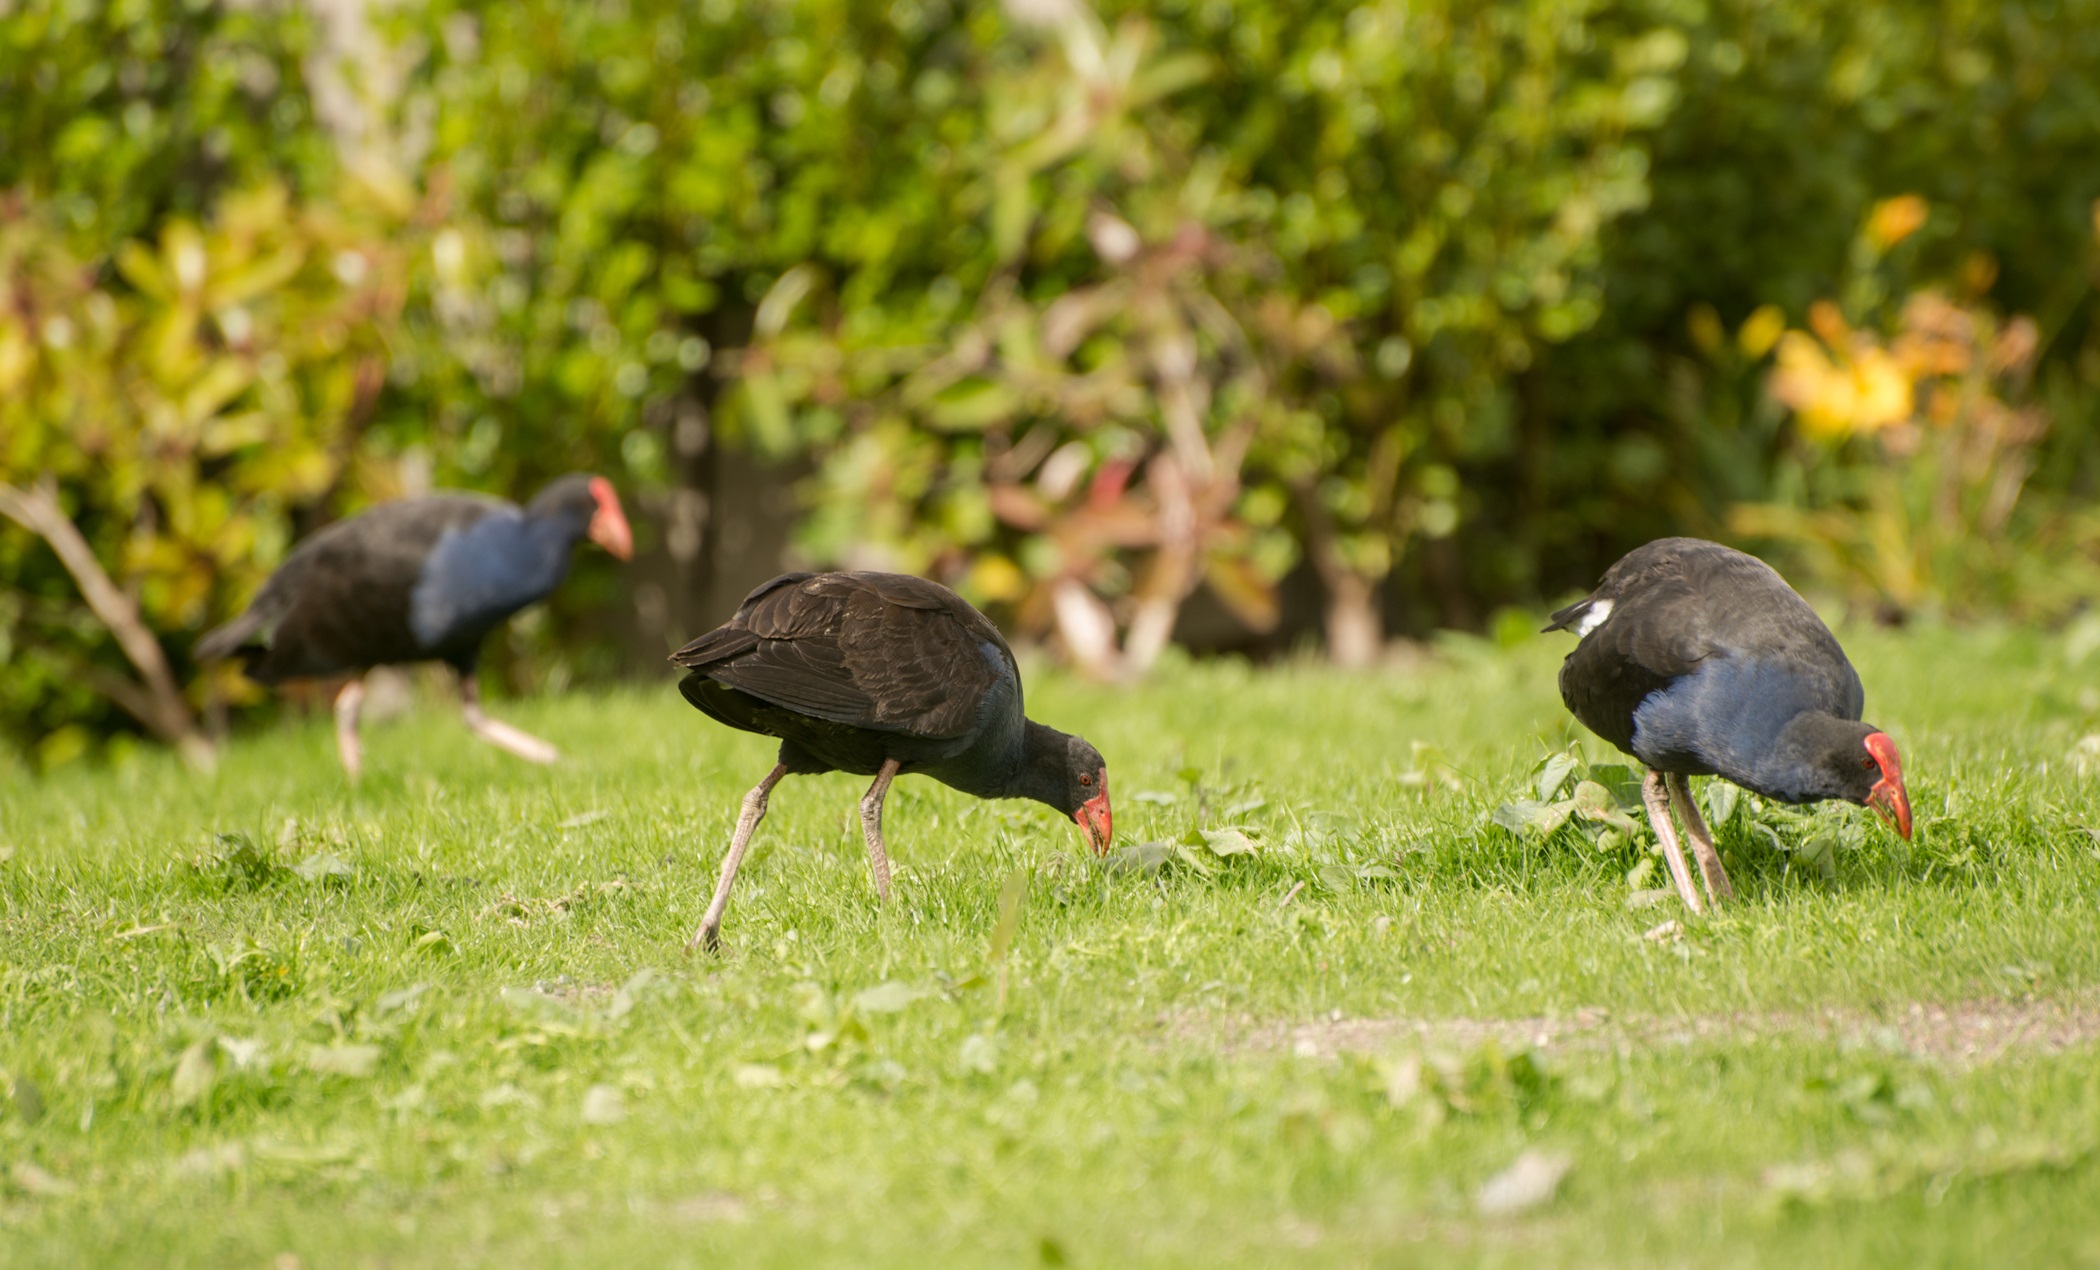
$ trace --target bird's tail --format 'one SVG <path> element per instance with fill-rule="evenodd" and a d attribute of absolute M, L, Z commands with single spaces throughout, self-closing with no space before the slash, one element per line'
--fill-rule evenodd
<path fill-rule="evenodd" d="M 761 642 L 758 636 L 747 630 L 730 626 L 724 626 L 700 636 L 670 655 L 669 660 L 674 664 L 691 670 L 735 660 L 755 650 Z"/>
<path fill-rule="evenodd" d="M 1601 601 L 1593 594 L 1552 613 L 1540 633 L 1546 633 L 1560 630 L 1571 630 L 1579 636 L 1586 634 L 1609 615 L 1611 604 L 1609 600 Z"/>
<path fill-rule="evenodd" d="M 1546 633 L 1564 629 L 1578 619 L 1589 603 L 1588 596 L 1584 599 L 1554 612 L 1549 617 L 1548 625 L 1542 628 L 1541 633 Z"/>
<path fill-rule="evenodd" d="M 197 661 L 215 661 L 234 655 L 245 641 L 259 632 L 265 624 L 265 618 L 255 607 L 251 607 L 229 622 L 208 632 L 199 639 L 191 652 Z"/>

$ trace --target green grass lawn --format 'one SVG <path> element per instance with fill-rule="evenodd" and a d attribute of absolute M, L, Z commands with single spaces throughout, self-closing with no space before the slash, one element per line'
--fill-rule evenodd
<path fill-rule="evenodd" d="M 1844 632 L 1868 686 L 1869 716 L 1901 743 L 1919 830 L 1905 845 L 1860 809 L 1827 807 L 1811 822 L 1833 853 L 1771 847 L 1748 800 L 1719 832 L 1741 900 L 1706 920 L 1635 894 L 1663 883 L 1644 845 L 1519 835 L 1486 823 L 1554 749 L 1617 761 L 1566 719 L 1552 682 L 1563 641 L 1498 652 L 1467 642 L 1377 673 L 1181 664 L 1127 691 L 1035 673 L 1033 714 L 1094 741 L 1110 759 L 1119 844 L 1176 841 L 1109 869 L 1085 857 L 1074 826 L 1035 804 L 982 804 L 915 777 L 894 787 L 886 823 L 898 898 L 877 909 L 854 816 L 860 778 L 792 778 L 775 793 L 713 958 L 685 956 L 742 794 L 771 764 L 767 743 L 713 726 L 665 688 L 495 707 L 569 755 L 546 771 L 474 742 L 442 701 L 367 730 L 367 780 L 347 789 L 321 719 L 247 736 L 206 779 L 160 759 L 0 786 L 0 1260 L 11 1266 L 955 1264 L 2058 1264 L 2099 1262 L 2100 807 L 2074 756 L 2100 722 L 2095 670 L 2041 635 Z M 1528 1152 L 1559 1189 L 1487 1185 Z"/>

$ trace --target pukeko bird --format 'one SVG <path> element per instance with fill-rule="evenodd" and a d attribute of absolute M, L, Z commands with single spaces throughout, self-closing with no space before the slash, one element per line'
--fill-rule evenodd
<path fill-rule="evenodd" d="M 444 492 L 386 503 L 327 527 L 299 544 L 238 617 L 203 636 L 194 650 L 200 661 L 240 654 L 246 674 L 264 683 L 351 673 L 334 701 L 341 762 L 354 780 L 362 767 L 357 723 L 364 693 L 362 675 L 373 666 L 435 660 L 451 664 L 459 674 L 466 723 L 477 735 L 532 762 L 553 762 L 559 753 L 546 742 L 484 715 L 473 671 L 485 636 L 516 612 L 548 596 L 564 578 L 575 544 L 587 537 L 623 561 L 632 557 L 632 534 L 613 486 L 602 477 L 572 473 L 549 484 L 525 507 L 475 494 Z"/>
<path fill-rule="evenodd" d="M 679 689 L 691 704 L 721 724 L 781 739 L 777 764 L 746 797 L 706 915 L 689 945 L 714 949 L 739 865 L 776 785 L 785 775 L 843 771 L 875 778 L 859 806 L 877 897 L 888 900 L 889 867 L 881 830 L 883 798 L 899 773 L 921 773 L 980 798 L 1027 797 L 1074 818 L 1097 855 L 1107 851 L 1113 831 L 1105 761 L 1089 742 L 1026 719 L 1018 667 L 1004 637 L 986 617 L 945 587 L 918 577 L 874 572 L 797 573 L 775 577 L 750 593 L 729 622 L 677 650 L 670 660 L 687 670 Z"/>
<path fill-rule="evenodd" d="M 1907 840 L 1912 818 L 1897 748 L 1888 735 L 1862 720 L 1862 682 L 1829 629 L 1775 570 L 1752 556 L 1709 541 L 1670 537 L 1645 544 L 1612 565 L 1593 594 L 1552 614 L 1546 630 L 1571 630 L 1581 641 L 1564 661 L 1558 680 L 1565 704 L 1585 726 L 1647 765 L 1643 799 L 1682 900 L 1694 913 L 1703 911 L 1670 821 L 1673 802 L 1697 855 L 1707 893 L 1715 903 L 1733 896 L 1716 847 L 1690 795 L 1689 775 L 1717 775 L 1765 797 L 1794 804 L 1839 799 L 1876 808 Z"/>

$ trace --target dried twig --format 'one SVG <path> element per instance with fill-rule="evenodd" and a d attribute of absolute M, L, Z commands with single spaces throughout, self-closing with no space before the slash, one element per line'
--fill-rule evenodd
<path fill-rule="evenodd" d="M 214 751 L 200 733 L 174 679 L 158 641 L 140 620 L 135 602 L 114 583 L 58 501 L 55 482 L 46 477 L 26 491 L 0 481 L 0 513 L 48 543 L 72 578 L 89 608 L 115 638 L 143 681 L 144 695 L 110 694 L 122 706 L 139 717 L 157 737 L 173 745 L 192 767 L 209 768 Z"/>

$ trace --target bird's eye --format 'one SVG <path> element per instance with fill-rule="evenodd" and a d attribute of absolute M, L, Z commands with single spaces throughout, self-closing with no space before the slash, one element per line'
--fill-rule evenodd
<path fill-rule="evenodd" d="M 1875 765 L 1876 761 L 1871 754 L 1862 763 L 1863 769 L 1872 769 Z"/>
<path fill-rule="evenodd" d="M 1092 777 L 1088 775 L 1080 775 L 1079 780 L 1083 786 L 1091 786 L 1092 782 Z"/>

